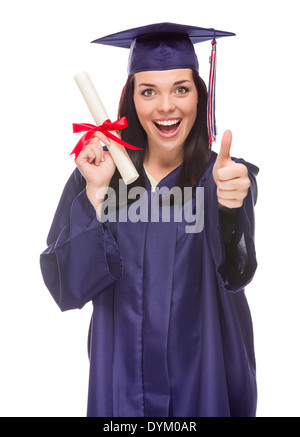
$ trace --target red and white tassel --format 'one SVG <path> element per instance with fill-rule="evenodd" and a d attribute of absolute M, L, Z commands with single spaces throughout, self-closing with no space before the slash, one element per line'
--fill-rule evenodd
<path fill-rule="evenodd" d="M 216 140 L 217 131 L 216 127 L 215 112 L 215 98 L 216 76 L 216 42 L 214 39 L 212 42 L 212 49 L 210 59 L 210 69 L 209 82 L 208 91 L 207 114 L 207 120 L 208 134 L 210 145 Z"/>

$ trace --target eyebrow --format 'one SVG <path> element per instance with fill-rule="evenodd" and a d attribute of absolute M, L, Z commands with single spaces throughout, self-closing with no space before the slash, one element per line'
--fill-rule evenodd
<path fill-rule="evenodd" d="M 146 83 L 142 83 L 137 86 L 141 87 L 139 86 L 152 87 L 156 87 L 156 85 L 154 84 Z M 173 85 L 173 86 L 178 85 L 180 85 L 186 82 L 192 82 L 189 80 L 182 80 L 175 82 Z"/>

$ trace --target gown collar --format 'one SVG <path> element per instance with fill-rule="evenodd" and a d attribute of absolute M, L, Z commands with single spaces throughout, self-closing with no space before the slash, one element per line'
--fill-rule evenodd
<path fill-rule="evenodd" d="M 174 187 L 175 186 L 183 164 L 181 164 L 173 170 L 156 184 L 157 187 L 166 187 L 170 189 Z M 146 184 L 146 190 L 150 190 L 152 186 L 146 171 L 145 170 L 144 166 L 143 165 L 143 170 L 145 178 Z"/>

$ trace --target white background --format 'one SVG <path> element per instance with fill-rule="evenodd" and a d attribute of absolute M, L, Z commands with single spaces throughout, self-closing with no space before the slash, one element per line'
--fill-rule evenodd
<path fill-rule="evenodd" d="M 67 179 L 74 168 L 74 159 L 68 155 L 79 138 L 72 133 L 72 122 L 93 122 L 72 76 L 83 70 L 89 71 L 111 119 L 116 117 L 120 93 L 126 79 L 127 50 L 89 44 L 96 38 L 128 28 L 164 21 L 177 22 L 235 32 L 238 36 L 218 40 L 217 102 L 218 142 L 213 148 L 218 151 L 221 134 L 227 127 L 233 131 L 232 155 L 243 158 L 259 166 L 259 198 L 256 210 L 256 242 L 259 265 L 257 273 L 247 292 L 254 322 L 259 396 L 257 416 L 300 416 L 300 367 L 299 336 L 300 330 L 298 193 L 299 177 L 299 67 L 298 12 L 296 0 L 253 0 L 248 2 L 237 0 L 146 1 L 56 0 L 49 1 L 27 0 L 1 1 L 0 12 L 1 73 L 0 89 L 1 121 L 0 144 L 1 168 L 1 229 L 0 374 L 0 416 L 85 416 L 88 378 L 87 337 L 91 306 L 87 305 L 84 309 L 61 313 L 44 285 L 39 266 L 39 255 L 46 247 L 45 241 L 60 194 Z M 195 46 L 200 62 L 200 72 L 207 83 L 210 42 Z"/>

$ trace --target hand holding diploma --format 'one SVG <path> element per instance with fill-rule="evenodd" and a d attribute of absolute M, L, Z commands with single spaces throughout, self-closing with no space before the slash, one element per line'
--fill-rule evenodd
<path fill-rule="evenodd" d="M 108 147 L 111 143 L 111 140 L 104 135 L 104 133 L 97 131 L 94 134 L 78 155 L 75 161 L 77 166 L 84 177 L 86 181 L 86 194 L 92 204 L 96 210 L 102 202 L 104 198 L 111 179 L 115 171 L 116 167 L 115 163 L 109 151 L 104 151 L 101 142 Z"/>
<path fill-rule="evenodd" d="M 81 72 L 74 77 L 75 80 L 90 111 L 97 125 L 98 126 L 89 125 L 85 124 L 85 126 L 94 127 L 96 128 L 105 125 L 108 137 L 112 137 L 114 141 L 110 142 L 110 152 L 124 180 L 125 184 L 130 184 L 139 176 L 126 151 L 119 143 L 123 144 L 124 146 L 135 150 L 140 148 L 124 143 L 116 133 L 112 136 L 112 132 L 109 132 L 109 126 L 115 126 L 119 122 L 111 123 L 105 109 L 87 72 Z M 122 125 L 121 129 L 127 126 Z M 116 126 L 113 130 L 118 129 Z M 73 152 L 75 152 L 75 148 Z"/>
<path fill-rule="evenodd" d="M 90 201 L 96 209 L 103 200 L 106 190 L 115 171 L 116 166 L 109 151 L 104 151 L 100 141 L 108 145 L 110 140 L 102 133 L 96 132 L 93 137 L 77 157 L 76 164 L 86 181 L 86 189 L 87 195 Z M 101 198 L 99 197 L 100 189 L 103 188 L 103 192 Z"/>
<path fill-rule="evenodd" d="M 93 135 L 81 150 L 76 159 L 76 164 L 86 180 L 87 184 L 87 194 L 89 199 L 96 209 L 102 201 L 108 186 L 116 168 L 117 167 L 125 184 L 129 184 L 138 178 L 138 174 L 128 154 L 123 146 L 116 142 L 119 138 L 115 137 L 119 134 L 107 131 L 107 135 L 114 133 L 113 139 L 109 139 L 103 132 L 95 131 Z M 106 111 L 87 72 L 78 73 L 74 78 L 91 113 L 94 119 L 97 124 L 96 128 L 110 121 Z M 105 144 L 109 151 L 105 153 L 102 148 L 101 142 Z M 129 145 L 123 142 L 125 146 L 135 149 L 137 148 Z M 99 198 L 99 192 L 104 193 Z"/>
<path fill-rule="evenodd" d="M 222 138 L 220 151 L 219 153 L 213 169 L 213 175 L 217 188 L 217 193 L 219 205 L 229 208 L 238 208 L 242 206 L 244 199 L 247 195 L 250 184 L 247 167 L 243 164 L 234 162 L 230 157 L 230 151 L 232 140 L 232 134 L 230 130 L 226 130 Z"/>

